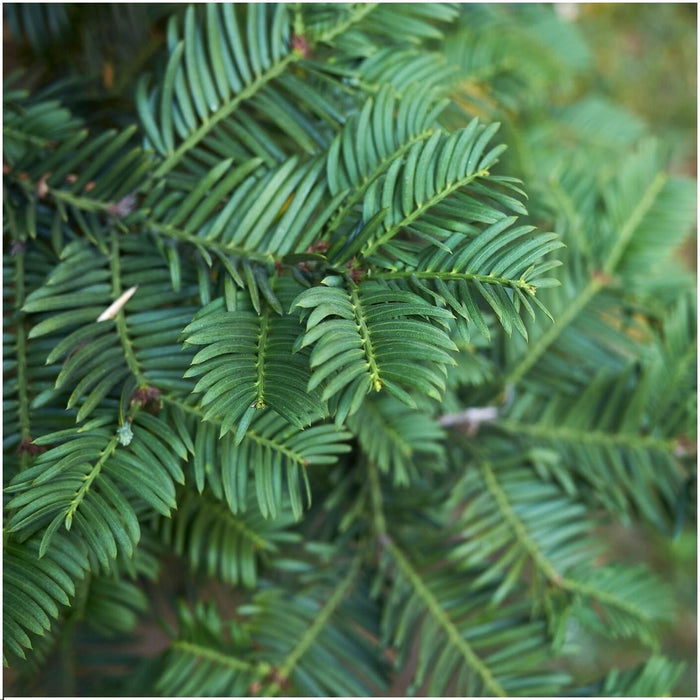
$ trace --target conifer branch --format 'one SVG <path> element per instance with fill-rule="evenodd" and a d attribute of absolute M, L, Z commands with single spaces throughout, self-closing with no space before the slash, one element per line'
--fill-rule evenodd
<path fill-rule="evenodd" d="M 378 365 L 376 352 L 373 346 L 372 339 L 363 307 L 363 304 L 358 292 L 359 288 L 356 284 L 351 283 L 350 299 L 355 316 L 355 323 L 360 339 L 362 349 L 366 359 L 369 373 L 369 385 L 376 391 L 380 391 L 383 385 Z"/>
<path fill-rule="evenodd" d="M 184 640 L 179 639 L 172 642 L 171 647 L 176 650 L 226 666 L 236 670 L 249 672 L 255 670 L 260 670 L 264 672 L 269 669 L 269 665 L 264 663 L 254 664 L 242 660 L 231 655 L 222 653 L 204 645 Z"/>
<path fill-rule="evenodd" d="M 387 280 L 398 279 L 408 279 L 415 278 L 420 280 L 465 281 L 477 281 L 483 284 L 497 285 L 505 287 L 517 288 L 530 295 L 535 295 L 535 286 L 522 279 L 514 279 L 501 277 L 493 275 L 487 275 L 465 272 L 409 270 L 411 271 L 393 271 L 382 274 L 382 278 Z"/>
<path fill-rule="evenodd" d="M 377 7 L 377 3 L 355 3 L 353 9 L 352 14 L 348 17 L 316 38 L 319 43 L 326 43 L 330 42 L 335 38 L 345 32 L 355 24 L 357 24 Z"/>
<path fill-rule="evenodd" d="M 498 697 L 507 697 L 508 693 L 494 677 L 487 665 L 482 661 L 463 637 L 454 623 L 441 606 L 438 600 L 426 584 L 420 574 L 413 566 L 407 557 L 399 547 L 392 542 L 388 542 L 387 548 L 397 564 L 426 606 L 429 613 L 443 630 L 450 641 L 459 652 L 467 664 L 481 679 L 488 693 Z"/>
<path fill-rule="evenodd" d="M 434 132 L 432 127 L 412 136 L 392 153 L 382 158 L 376 168 L 371 174 L 364 176 L 362 183 L 349 195 L 342 205 L 329 221 L 326 227 L 326 234 L 332 234 L 346 219 L 348 215 L 358 203 L 362 202 L 363 198 L 371 184 L 387 171 L 394 161 L 404 156 L 416 142 L 427 140 Z"/>
<path fill-rule="evenodd" d="M 592 445 L 609 447 L 634 448 L 649 450 L 657 450 L 672 453 L 676 444 L 675 440 L 658 438 L 650 435 L 640 435 L 636 433 L 627 433 L 607 432 L 592 430 L 581 430 L 553 425 L 543 426 L 505 418 L 496 420 L 496 425 L 510 433 L 545 439 L 549 441 L 562 441 L 584 445 Z"/>
<path fill-rule="evenodd" d="M 387 229 L 363 249 L 360 254 L 363 259 L 367 260 L 379 249 L 403 230 L 432 208 L 460 189 L 479 179 L 486 176 L 490 173 L 484 169 L 466 175 L 449 184 L 419 205 L 408 214 Z"/>
<path fill-rule="evenodd" d="M 272 253 L 249 248 L 228 242 L 222 242 L 193 234 L 174 226 L 149 220 L 148 228 L 159 235 L 191 245 L 197 249 L 201 249 L 219 254 L 237 256 L 255 262 L 266 264 L 281 264 L 281 258 L 277 257 Z"/>
<path fill-rule="evenodd" d="M 152 175 L 157 179 L 162 178 L 166 175 L 198 144 L 220 123 L 236 111 L 245 102 L 257 95 L 276 78 L 284 74 L 290 67 L 304 59 L 304 51 L 294 50 L 292 52 L 272 63 L 267 70 L 259 75 L 230 100 L 224 102 L 218 109 L 208 116 L 198 128 L 186 137 L 184 141 L 173 151 L 166 156 Z M 356 23 L 361 21 L 366 15 L 374 9 L 374 4 L 361 5 L 353 11 L 350 17 L 331 28 L 317 38 L 319 42 L 327 43 Z"/>
<path fill-rule="evenodd" d="M 613 275 L 637 227 L 653 205 L 667 178 L 665 174 L 659 173 L 641 196 L 638 203 L 619 231 L 615 244 L 606 256 L 601 268 L 603 274 L 594 274 L 586 285 L 569 304 L 553 325 L 529 347 L 525 355 L 508 373 L 506 379 L 506 384 L 517 384 L 564 331 L 578 316 L 581 312 L 604 287 L 606 278 Z"/>
<path fill-rule="evenodd" d="M 85 498 L 93 483 L 100 474 L 105 464 L 114 453 L 118 445 L 118 441 L 117 437 L 112 437 L 101 452 L 99 458 L 84 477 L 84 481 L 79 488 L 71 500 L 68 508 L 65 513 L 65 519 L 66 529 L 70 529 L 72 521 L 78 509 Z"/>
<path fill-rule="evenodd" d="M 273 80 L 284 73 L 290 65 L 300 60 L 302 56 L 296 53 L 290 53 L 269 67 L 267 71 L 259 76 L 237 94 L 233 99 L 225 103 L 214 112 L 173 151 L 165 157 L 153 174 L 154 179 L 163 178 L 199 143 L 221 122 L 236 111 L 242 103 L 256 95 Z"/>
<path fill-rule="evenodd" d="M 290 449 L 285 443 L 260 434 L 252 427 L 247 430 L 244 437 L 262 447 L 270 449 L 292 461 L 299 466 L 306 466 L 306 460 L 304 456 L 301 452 Z M 160 397 L 164 403 L 172 405 L 185 412 L 197 417 L 198 421 L 204 421 L 220 427 L 223 421 L 215 416 L 205 418 L 206 412 L 200 407 L 187 403 L 181 398 L 172 394 L 164 394 Z M 232 433 L 236 431 L 232 429 L 228 432 Z"/>
<path fill-rule="evenodd" d="M 520 381 L 564 331 L 578 316 L 605 285 L 600 278 L 595 277 L 590 280 L 586 286 L 565 309 L 551 326 L 542 335 L 529 345 L 527 351 L 523 357 L 508 373 L 505 380 L 508 385 L 515 385 Z"/>
<path fill-rule="evenodd" d="M 692 274 L 683 275 L 674 254 L 696 219 L 696 184 L 666 172 L 668 149 L 647 138 L 642 121 L 593 91 L 581 94 L 579 77 L 593 68 L 577 23 L 562 22 L 551 7 L 485 9 L 477 4 L 353 3 L 187 6 L 135 5 L 126 13 L 44 4 L 7 6 L 11 33 L 55 82 L 36 92 L 7 85 L 3 131 L 6 346 L 4 644 L 19 689 L 47 690 L 47 652 L 55 646 L 64 660 L 60 685 L 81 696 L 105 689 L 98 660 L 108 645 L 121 678 L 108 679 L 116 694 L 204 696 L 286 695 L 356 697 L 391 692 L 399 665 L 413 671 L 407 693 L 486 695 L 672 694 L 678 667 L 654 657 L 640 670 L 601 673 L 602 680 L 580 689 L 558 659 L 569 620 L 610 639 L 635 638 L 657 651 L 659 626 L 675 615 L 668 585 L 648 567 L 615 562 L 616 546 L 598 535 L 599 515 L 643 520 L 666 533 L 683 529 L 692 513 L 693 362 L 697 351 Z M 138 670 L 106 637 L 139 635 L 147 605 L 146 578 L 162 592 L 178 623 L 169 648 Z M 235 586 L 234 608 L 201 598 L 212 586 Z M 86 49 L 103 82 L 70 80 L 85 62 Z M 185 567 L 207 580 L 204 590 L 188 590 Z M 85 624 L 97 653 L 80 657 Z M 122 109 L 134 95 L 137 116 Z M 98 38 L 78 48 L 75 35 Z M 61 62 L 45 63 L 61 47 Z"/>
<path fill-rule="evenodd" d="M 290 675 L 299 661 L 307 652 L 316 639 L 324 630 L 329 620 L 339 606 L 344 600 L 353 586 L 360 571 L 364 556 L 364 551 L 360 550 L 356 555 L 347 573 L 341 580 L 325 604 L 316 615 L 312 624 L 294 646 L 277 670 L 276 679 L 261 692 L 262 697 L 272 697 L 280 691 L 284 682 Z"/>
<path fill-rule="evenodd" d="M 646 190 L 642 194 L 637 205 L 623 224 L 619 232 L 614 245 L 608 254 L 602 266 L 603 275 L 613 275 L 617 268 L 637 228 L 653 205 L 668 179 L 667 174 L 662 172 L 657 174 Z"/>
<path fill-rule="evenodd" d="M 148 383 L 143 374 L 140 366 L 135 354 L 131 340 L 129 337 L 123 307 L 117 311 L 114 321 L 127 365 L 132 374 L 137 380 L 139 388 L 147 387 Z M 110 264 L 112 276 L 112 292 L 115 299 L 117 299 L 123 294 L 120 260 L 119 238 L 117 232 L 113 230 L 111 238 Z"/>
<path fill-rule="evenodd" d="M 525 525 L 516 513 L 491 466 L 487 460 L 479 457 L 478 462 L 485 484 L 492 495 L 504 520 L 508 523 L 516 538 L 537 568 L 553 586 L 571 593 L 594 599 L 605 605 L 612 606 L 630 615 L 647 624 L 652 622 L 651 616 L 641 607 L 627 600 L 599 589 L 592 585 L 581 582 L 566 576 L 559 572 L 543 552 L 538 544 L 530 535 Z"/>
<path fill-rule="evenodd" d="M 383 509 L 380 480 L 378 470 L 374 463 L 368 463 L 368 472 L 375 527 L 380 543 L 389 553 L 425 605 L 429 613 L 446 634 L 450 642 L 459 652 L 467 664 L 481 679 L 489 694 L 499 697 L 507 697 L 507 693 L 494 677 L 490 670 L 478 656 L 463 637 L 454 623 L 443 609 L 437 599 L 407 557 L 388 535 Z"/>

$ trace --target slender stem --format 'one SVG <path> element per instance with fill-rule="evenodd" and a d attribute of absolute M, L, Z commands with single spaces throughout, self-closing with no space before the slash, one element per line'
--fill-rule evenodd
<path fill-rule="evenodd" d="M 251 542 L 253 549 L 260 550 L 275 550 L 275 546 L 253 530 L 247 527 L 244 519 L 235 516 L 230 509 L 219 501 L 209 501 L 201 507 L 215 511 L 231 528 L 236 530 L 242 537 Z"/>
<path fill-rule="evenodd" d="M 329 42 L 337 36 L 345 31 L 354 24 L 362 20 L 363 18 L 377 7 L 378 3 L 357 3 L 353 9 L 353 13 L 343 22 L 330 29 L 325 33 L 315 38 L 316 42 Z"/>
<path fill-rule="evenodd" d="M 326 603 L 317 614 L 312 624 L 284 660 L 280 666 L 277 673 L 278 680 L 276 680 L 263 690 L 261 695 L 265 697 L 273 696 L 281 689 L 281 685 L 289 676 L 297 664 L 326 626 L 331 617 L 343 601 L 354 584 L 361 567 L 363 556 L 362 549 L 355 557 L 349 571 L 342 579 L 340 584 L 335 590 Z"/>
<path fill-rule="evenodd" d="M 557 320 L 536 342 L 529 346 L 528 351 L 518 364 L 510 370 L 506 378 L 506 384 L 515 384 L 533 367 L 540 358 L 598 293 L 604 286 L 603 278 L 614 273 L 635 231 L 655 201 L 667 178 L 664 173 L 659 173 L 642 195 L 639 202 L 621 228 L 617 239 L 601 268 L 603 274 L 592 277 L 577 297 L 573 299 L 562 315 Z"/>
<path fill-rule="evenodd" d="M 608 592 L 599 590 L 592 586 L 561 575 L 541 550 L 539 545 L 529 534 L 526 527 L 516 514 L 489 463 L 484 460 L 479 460 L 479 465 L 485 484 L 498 506 L 500 512 L 522 546 L 526 551 L 539 571 L 554 585 L 571 593 L 593 598 L 603 603 L 617 608 L 639 619 L 649 621 L 649 615 L 641 608 Z"/>
<path fill-rule="evenodd" d="M 604 604 L 617 608 L 638 619 L 650 623 L 652 619 L 645 609 L 630 602 L 619 598 L 611 593 L 597 589 L 593 586 L 567 578 L 563 578 L 560 582 L 560 586 L 572 593 L 595 599 Z"/>
<path fill-rule="evenodd" d="M 172 648 L 186 653 L 213 661 L 221 665 L 226 666 L 242 671 L 250 671 L 255 667 L 250 663 L 201 645 L 182 640 L 177 640 L 172 643 Z"/>
<path fill-rule="evenodd" d="M 85 475 L 83 483 L 71 500 L 69 507 L 66 512 L 65 520 L 68 527 L 71 522 L 78 508 L 82 502 L 94 481 L 100 473 L 102 468 L 107 460 L 111 457 L 117 447 L 118 443 L 117 437 L 115 436 L 110 439 L 107 445 L 101 453 L 99 459 L 91 469 L 89 473 Z"/>
<path fill-rule="evenodd" d="M 665 184 L 668 176 L 664 173 L 658 173 L 647 189 L 642 195 L 637 205 L 624 224 L 612 249 L 602 269 L 604 274 L 611 275 L 617 267 L 637 228 L 646 214 L 653 205 L 658 195 Z"/>
<path fill-rule="evenodd" d="M 488 170 L 481 170 L 457 180 L 440 191 L 436 193 L 429 199 L 425 201 L 403 219 L 390 227 L 384 234 L 380 236 L 373 242 L 369 244 L 365 250 L 361 253 L 362 257 L 366 259 L 379 248 L 394 237 L 400 230 L 408 226 L 421 216 L 428 210 L 443 200 L 458 189 L 466 186 L 478 178 L 488 175 Z"/>
<path fill-rule="evenodd" d="M 481 678 L 485 688 L 490 694 L 500 697 L 506 697 L 507 693 L 494 677 L 490 670 L 477 655 L 462 635 L 447 613 L 443 610 L 434 594 L 426 585 L 420 575 L 400 548 L 387 535 L 386 521 L 383 513 L 381 488 L 377 466 L 369 462 L 368 471 L 375 527 L 378 535 L 400 569 L 424 603 L 433 619 L 440 625 L 450 641 L 460 653 L 469 667 L 473 669 Z"/>
<path fill-rule="evenodd" d="M 528 351 L 518 364 L 507 373 L 505 384 L 516 384 L 532 367 L 568 326 L 589 303 L 604 286 L 603 282 L 597 277 L 591 279 L 581 293 L 569 304 L 564 312 L 557 319 L 555 324 L 548 327 L 547 331 L 528 347 Z"/>
<path fill-rule="evenodd" d="M 591 445 L 603 445 L 613 447 L 626 447 L 658 450 L 672 452 L 676 441 L 629 433 L 618 433 L 612 434 L 598 431 L 580 430 L 553 425 L 546 426 L 529 424 L 507 419 L 497 420 L 496 425 L 511 433 L 522 434 L 537 438 L 545 438 L 549 440 L 561 440 Z"/>
<path fill-rule="evenodd" d="M 216 111 L 212 114 L 194 131 L 183 141 L 177 149 L 166 157 L 154 173 L 154 178 L 162 178 L 175 167 L 182 158 L 212 131 L 216 125 L 229 116 L 238 108 L 240 104 L 257 93 L 266 85 L 286 70 L 289 65 L 297 61 L 302 57 L 300 53 L 293 52 L 277 62 L 272 64 L 268 70 L 243 89 L 237 96 L 225 103 Z"/>
<path fill-rule="evenodd" d="M 152 221 L 147 221 L 147 225 L 149 229 L 157 233 L 170 238 L 174 238 L 197 247 L 208 249 L 224 254 L 234 255 L 246 258 L 253 261 L 263 263 L 270 263 L 281 262 L 281 259 L 277 258 L 272 253 L 251 250 L 238 246 L 219 242 L 198 236 L 168 225 Z"/>
<path fill-rule="evenodd" d="M 416 142 L 427 139 L 434 133 L 433 129 L 426 129 L 418 134 L 414 135 L 405 143 L 400 145 L 393 153 L 382 158 L 374 172 L 364 178 L 360 185 L 348 198 L 343 206 L 338 211 L 329 222 L 326 227 L 326 233 L 329 234 L 336 230 L 344 220 L 348 213 L 355 205 L 361 201 L 369 186 L 389 168 L 393 162 L 405 154 Z"/>
<path fill-rule="evenodd" d="M 127 366 L 138 382 L 140 387 L 145 387 L 148 383 L 143 374 L 135 354 L 131 340 L 128 334 L 123 307 L 117 313 L 114 319 L 115 324 L 124 353 Z M 112 276 L 112 290 L 114 298 L 118 299 L 122 292 L 120 265 L 119 241 L 117 232 L 113 229 L 112 234 L 112 248 L 110 257 L 110 261 Z"/>
<path fill-rule="evenodd" d="M 356 327 L 361 339 L 363 350 L 367 359 L 370 376 L 370 381 L 372 386 L 376 391 L 380 391 L 382 387 L 382 381 L 380 377 L 380 372 L 376 362 L 375 356 L 370 333 L 363 311 L 362 302 L 359 296 L 358 290 L 358 286 L 353 283 L 351 287 L 351 302 L 355 313 L 356 323 Z"/>
<path fill-rule="evenodd" d="M 381 483 L 378 469 L 374 462 L 368 462 L 368 477 L 373 514 L 373 520 L 377 536 L 383 539 L 387 537 L 387 527 L 383 509 L 383 500 L 381 490 Z"/>
<path fill-rule="evenodd" d="M 101 211 L 107 211 L 113 204 L 113 202 L 104 202 L 100 200 L 90 198 L 76 195 L 66 190 L 58 188 L 50 188 L 50 193 L 53 198 L 81 210 L 98 212 Z"/>
<path fill-rule="evenodd" d="M 269 333 L 269 311 L 265 310 L 259 317 L 259 328 L 257 342 L 258 349 L 256 361 L 256 372 L 257 378 L 255 382 L 256 395 L 255 404 L 255 408 L 260 409 L 265 408 L 265 367 L 264 358 L 267 357 L 268 344 L 270 340 Z"/>
<path fill-rule="evenodd" d="M 562 578 L 551 563 L 543 554 L 538 545 L 529 535 L 522 521 L 518 518 L 510 504 L 506 494 L 501 488 L 488 462 L 480 459 L 479 465 L 484 482 L 495 501 L 504 519 L 508 524 L 515 535 L 517 540 L 526 551 L 538 569 L 543 572 L 547 579 L 560 585 Z"/>
<path fill-rule="evenodd" d="M 305 459 L 303 455 L 290 449 L 283 444 L 278 442 L 271 438 L 265 437 L 256 433 L 254 429 L 248 429 L 243 440 L 251 440 L 262 446 L 273 450 L 280 453 L 301 466 L 305 466 Z M 182 398 L 172 395 L 164 395 L 159 398 L 165 403 L 176 406 L 181 410 L 195 416 L 201 421 L 203 421 L 204 412 L 199 407 L 190 405 L 184 402 Z M 215 417 L 206 419 L 206 422 L 220 425 L 221 421 Z M 233 428 L 230 432 L 234 432 Z"/>
<path fill-rule="evenodd" d="M 281 453 L 286 457 L 302 466 L 306 465 L 306 460 L 301 454 L 290 449 L 284 445 L 270 438 L 265 437 L 256 433 L 255 430 L 249 429 L 246 432 L 244 439 L 249 439 L 265 447 Z"/>
<path fill-rule="evenodd" d="M 393 542 L 389 542 L 387 546 L 397 564 L 414 588 L 419 597 L 423 600 L 430 614 L 446 633 L 450 641 L 461 654 L 466 662 L 481 678 L 485 688 L 490 694 L 500 697 L 507 697 L 506 691 L 494 677 L 490 670 L 472 649 L 448 615 L 442 608 L 438 600 L 423 581 L 420 575 L 413 567 L 409 560 Z"/>
<path fill-rule="evenodd" d="M 529 294 L 534 294 L 534 286 L 522 279 L 518 280 L 490 275 L 483 275 L 474 273 L 464 272 L 430 271 L 412 271 L 404 271 L 382 272 L 382 279 L 402 279 L 414 277 L 418 279 L 425 279 L 430 280 L 439 279 L 444 281 L 463 280 L 468 281 L 475 280 L 485 284 L 492 284 L 502 286 L 517 287 Z"/>

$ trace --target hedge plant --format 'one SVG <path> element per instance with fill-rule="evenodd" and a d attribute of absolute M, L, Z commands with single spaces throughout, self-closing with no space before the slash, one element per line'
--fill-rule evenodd
<path fill-rule="evenodd" d="M 4 92 L 4 653 L 15 687 L 31 694 L 43 672 L 68 694 L 252 696 L 474 695 L 659 695 L 671 692 L 682 667 L 663 653 L 659 636 L 675 612 L 666 582 L 641 564 L 623 563 L 603 533 L 611 523 L 650 529 L 669 540 L 694 520 L 695 354 L 695 281 L 678 252 L 695 222 L 695 182 L 670 170 L 670 149 L 641 120 L 595 90 L 591 55 L 576 26 L 549 7 L 424 4 L 159 5 L 11 5 L 5 12 L 16 42 L 50 72 L 7 79 Z M 577 679 L 566 664 L 594 637 L 636 644 L 642 664 Z M 137 642 L 156 623 L 164 630 L 155 649 Z"/>

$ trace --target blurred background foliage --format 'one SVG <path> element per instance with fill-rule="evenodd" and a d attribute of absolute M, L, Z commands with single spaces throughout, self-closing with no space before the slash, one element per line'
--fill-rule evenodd
<path fill-rule="evenodd" d="M 623 106 L 643 117 L 650 125 L 653 132 L 663 136 L 663 140 L 676 145 L 678 161 L 684 161 L 686 172 L 695 175 L 697 142 L 697 5 L 693 3 L 621 4 L 591 4 L 580 4 L 577 22 L 594 54 L 598 90 Z"/>
<path fill-rule="evenodd" d="M 575 21 L 592 50 L 596 68 L 595 85 L 598 91 L 641 117 L 672 151 L 674 167 L 678 172 L 697 178 L 697 5 L 693 3 L 619 4 L 586 3 L 570 6 Z M 675 690 L 678 695 L 697 697 L 697 530 L 693 527 L 679 534 L 669 547 L 669 541 L 641 528 L 625 528 L 618 526 L 608 531 L 609 541 L 614 542 L 620 559 L 631 562 L 645 561 L 673 585 L 677 608 L 676 620 L 666 631 L 662 647 L 671 657 L 686 660 L 687 667 Z M 583 653 L 577 657 L 577 672 L 583 677 L 594 676 L 598 661 L 604 658 L 620 667 L 630 666 L 636 660 L 635 650 L 620 644 L 587 646 L 584 640 L 579 640 Z M 696 241 L 690 241 L 680 264 L 696 268 Z"/>
<path fill-rule="evenodd" d="M 105 4 L 4 4 L 4 80 L 21 70 L 20 84 L 31 89 L 59 89 L 53 82 L 60 78 L 61 99 L 92 124 L 124 124 L 134 121 L 133 88 L 135 77 L 156 67 L 166 41 L 165 21 L 172 12 L 184 12 L 184 4 Z M 580 86 L 581 95 L 591 91 L 627 108 L 660 137 L 671 153 L 673 166 L 677 171 L 697 178 L 697 4 L 629 4 L 556 4 L 557 18 L 574 26 L 590 49 L 595 69 L 586 73 Z M 662 646 L 665 653 L 688 664 L 676 690 L 679 695 L 696 696 L 697 662 L 697 580 L 697 534 L 694 527 L 687 528 L 671 542 L 639 527 L 614 526 L 605 533 L 614 544 L 618 558 L 632 562 L 645 561 L 673 585 L 677 606 L 677 618 L 666 630 Z M 572 656 L 570 670 L 582 684 L 597 676 L 601 667 L 630 667 L 644 658 L 639 649 L 620 643 L 606 646 L 581 630 L 571 630 L 580 653 Z M 144 630 L 144 648 L 132 650 L 135 660 L 146 651 L 157 653 L 161 635 L 151 626 Z M 679 264 L 696 268 L 695 240 L 690 242 Z M 97 693 L 109 692 L 109 672 L 102 679 L 108 685 L 93 688 Z M 157 606 L 158 592 L 149 589 L 152 607 Z M 75 688 L 60 688 L 60 694 L 72 695 Z M 51 664 L 45 681 L 50 689 Z M 561 94 L 571 98 L 571 91 L 562 88 Z M 104 658 L 104 669 L 109 669 L 110 659 Z"/>

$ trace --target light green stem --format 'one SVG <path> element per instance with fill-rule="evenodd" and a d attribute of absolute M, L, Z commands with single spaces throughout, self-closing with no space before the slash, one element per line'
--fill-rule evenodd
<path fill-rule="evenodd" d="M 628 433 L 619 433 L 613 434 L 596 431 L 580 430 L 552 425 L 545 426 L 529 424 L 507 419 L 502 419 L 497 421 L 496 425 L 511 433 L 521 434 L 536 438 L 545 438 L 549 440 L 560 440 L 591 445 L 602 445 L 612 447 L 625 447 L 656 450 L 672 452 L 675 446 L 675 440 L 666 440 L 659 438 Z"/>
<path fill-rule="evenodd" d="M 257 341 L 258 347 L 258 353 L 256 361 L 256 372 L 257 378 L 255 384 L 256 393 L 255 406 L 258 409 L 265 408 L 265 366 L 264 359 L 267 355 L 267 347 L 269 340 L 269 311 L 266 310 L 259 318 L 259 329 Z"/>
<path fill-rule="evenodd" d="M 361 256 L 365 259 L 369 258 L 375 251 L 391 239 L 401 230 L 409 226 L 427 211 L 454 192 L 461 188 L 466 186 L 478 178 L 488 176 L 488 170 L 481 170 L 457 180 L 432 196 L 432 197 L 421 204 L 403 219 L 390 227 L 386 232 L 371 243 L 362 251 Z"/>
<path fill-rule="evenodd" d="M 326 626 L 329 620 L 339 606 L 343 601 L 354 584 L 361 567 L 363 551 L 360 551 L 355 557 L 348 573 L 343 577 L 341 582 L 316 616 L 313 623 L 295 645 L 280 666 L 277 672 L 277 679 L 260 694 L 265 697 L 273 696 L 281 690 L 281 685 L 289 676 L 297 664 Z"/>
<path fill-rule="evenodd" d="M 242 247 L 219 242 L 195 235 L 171 226 L 153 221 L 147 221 L 148 228 L 156 233 L 168 238 L 174 238 L 185 243 L 208 250 L 214 251 L 226 255 L 233 255 L 245 258 L 255 262 L 264 263 L 273 263 L 282 261 L 270 253 L 246 249 Z"/>
<path fill-rule="evenodd" d="M 254 668 L 252 664 L 222 653 L 210 648 L 190 642 L 182 640 L 177 640 L 172 643 L 171 648 L 180 651 L 212 661 L 223 666 L 227 666 L 242 671 L 249 671 Z"/>
<path fill-rule="evenodd" d="M 241 103 L 257 94 L 260 90 L 277 77 L 283 74 L 290 65 L 303 59 L 303 52 L 294 51 L 277 62 L 272 64 L 268 70 L 248 85 L 232 99 L 206 118 L 204 122 L 182 142 L 177 149 L 166 157 L 154 173 L 154 178 L 161 178 L 171 171 L 184 156 L 210 133 L 218 124 L 229 116 L 239 107 Z M 325 33 L 315 38 L 315 42 L 328 42 L 363 18 L 374 9 L 375 5 L 369 4 L 360 4 L 355 10 L 345 21 L 330 29 Z"/>
<path fill-rule="evenodd" d="M 535 287 L 524 280 L 518 280 L 490 275 L 484 275 L 466 272 L 460 273 L 456 272 L 436 271 L 412 271 L 399 271 L 382 273 L 382 279 L 404 279 L 414 277 L 418 279 L 432 280 L 439 279 L 443 281 L 457 281 L 461 280 L 470 281 L 478 281 L 484 284 L 491 284 L 509 287 L 516 287 L 530 295 L 534 294 Z"/>
<path fill-rule="evenodd" d="M 462 635 L 447 613 L 441 607 L 439 602 L 432 592 L 426 585 L 420 575 L 400 548 L 387 535 L 386 522 L 383 512 L 381 488 L 377 466 L 370 462 L 368 469 L 371 495 L 373 507 L 375 528 L 383 543 L 402 572 L 426 606 L 429 613 L 445 632 L 449 640 L 460 653 L 469 667 L 478 674 L 489 694 L 500 697 L 506 697 L 507 693 L 494 677 L 490 670 L 477 655 Z"/>
<path fill-rule="evenodd" d="M 427 129 L 422 132 L 411 137 L 408 141 L 397 148 L 395 152 L 382 158 L 375 171 L 363 179 L 362 183 L 348 198 L 343 205 L 328 223 L 326 227 L 326 235 L 335 231 L 345 219 L 345 218 L 355 205 L 362 201 L 363 197 L 370 185 L 382 175 L 391 165 L 396 160 L 404 155 L 416 142 L 425 140 L 433 134 L 433 129 Z"/>
<path fill-rule="evenodd" d="M 377 364 L 370 334 L 363 311 L 362 302 L 359 296 L 357 285 L 352 284 L 351 291 L 351 302 L 355 313 L 356 323 L 356 327 L 361 339 L 363 351 L 367 359 L 370 376 L 370 382 L 375 391 L 380 391 L 383 385 L 381 380 L 379 368 Z"/>
<path fill-rule="evenodd" d="M 243 440 L 251 440 L 262 446 L 280 453 L 292 461 L 301 466 L 305 465 L 306 461 L 302 454 L 294 451 L 273 439 L 265 437 L 256 433 L 254 429 L 248 429 Z M 160 398 L 164 403 L 172 405 L 187 413 L 195 416 L 201 421 L 203 421 L 204 412 L 197 407 L 188 404 L 180 397 L 164 394 Z M 214 418 L 210 418 L 205 421 L 219 426 L 221 421 Z M 232 428 L 231 433 L 236 432 Z"/>
<path fill-rule="evenodd" d="M 488 462 L 480 460 L 479 465 L 485 484 L 496 502 L 504 519 L 508 524 L 523 548 L 527 552 L 537 569 L 555 586 L 574 594 L 592 598 L 623 611 L 641 620 L 649 622 L 649 617 L 644 610 L 605 591 L 601 591 L 592 586 L 566 577 L 558 572 L 548 558 L 544 555 L 536 541 L 530 536 L 525 526 L 513 509 L 505 492 L 502 488 Z"/>
<path fill-rule="evenodd" d="M 536 342 L 529 346 L 528 351 L 518 364 L 510 370 L 506 378 L 506 384 L 516 384 L 536 363 L 547 350 L 576 318 L 605 285 L 604 279 L 615 272 L 636 229 L 655 201 L 667 178 L 664 173 L 659 173 L 640 198 L 639 202 L 621 228 L 616 242 L 610 251 L 601 269 L 602 274 L 593 276 L 577 297 L 571 301 L 565 311 L 556 321 Z"/>
<path fill-rule="evenodd" d="M 114 319 L 116 329 L 123 349 L 126 362 L 129 369 L 138 382 L 140 387 L 146 387 L 148 383 L 143 374 L 135 354 L 131 340 L 128 335 L 125 317 L 123 309 L 119 309 Z M 120 297 L 123 291 L 121 281 L 120 262 L 119 241 L 117 232 L 113 229 L 112 234 L 112 248 L 110 257 L 110 261 L 112 276 L 112 292 L 115 300 Z"/>
<path fill-rule="evenodd" d="M 300 55 L 294 52 L 271 65 L 269 69 L 244 88 L 236 97 L 225 103 L 216 111 L 205 119 L 203 123 L 182 142 L 179 147 L 165 158 L 153 174 L 156 179 L 162 178 L 176 166 L 182 158 L 212 131 L 216 125 L 229 116 L 238 108 L 241 103 L 255 95 L 266 85 L 284 72 L 291 63 L 299 60 Z"/>
<path fill-rule="evenodd" d="M 107 460 L 111 457 L 118 445 L 118 441 L 116 436 L 111 438 L 105 449 L 101 453 L 99 459 L 84 478 L 84 482 L 74 496 L 66 512 L 65 521 L 68 529 L 78 508 L 82 502 L 94 481 L 100 473 L 102 468 Z"/>

